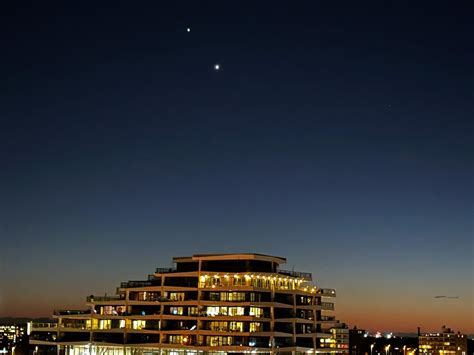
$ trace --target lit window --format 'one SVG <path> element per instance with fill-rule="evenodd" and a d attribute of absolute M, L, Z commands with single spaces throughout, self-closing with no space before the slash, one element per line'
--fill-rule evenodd
<path fill-rule="evenodd" d="M 261 331 L 262 327 L 262 323 L 255 322 L 251 322 L 249 326 L 249 331 L 252 332 L 257 332 Z"/>
<path fill-rule="evenodd" d="M 263 315 L 263 309 L 256 307 L 250 307 L 249 315 L 251 316 L 258 317 L 262 317 Z"/>
<path fill-rule="evenodd" d="M 146 326 L 146 321 L 144 320 L 133 320 L 132 323 L 132 329 L 140 330 L 145 328 Z"/>
<path fill-rule="evenodd" d="M 183 315 L 183 307 L 170 307 L 170 314 L 175 315 Z"/>
<path fill-rule="evenodd" d="M 230 322 L 229 329 L 232 331 L 236 331 L 243 332 L 243 323 L 241 322 Z"/>

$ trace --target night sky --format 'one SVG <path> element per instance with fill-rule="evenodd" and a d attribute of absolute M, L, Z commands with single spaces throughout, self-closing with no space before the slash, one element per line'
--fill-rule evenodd
<path fill-rule="evenodd" d="M 350 325 L 375 330 L 417 331 L 439 329 L 443 324 L 465 332 L 474 332 L 473 203 L 474 79 L 473 12 L 468 2 L 435 2 L 205 1 L 103 2 L 24 2 L 14 1 L 0 4 L 0 261 L 0 316 L 49 316 L 55 308 L 83 308 L 86 295 L 113 294 L 120 281 L 144 278 L 158 266 L 170 266 L 172 256 L 226 252 L 257 252 L 287 257 L 289 269 L 312 272 L 317 285 L 337 289 L 336 316 Z M 438 295 L 460 296 L 455 299 L 434 297 Z"/>

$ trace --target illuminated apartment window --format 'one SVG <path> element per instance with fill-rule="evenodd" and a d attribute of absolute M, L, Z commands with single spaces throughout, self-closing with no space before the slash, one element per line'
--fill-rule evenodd
<path fill-rule="evenodd" d="M 252 332 L 260 332 L 262 329 L 262 323 L 256 322 L 251 322 L 249 325 L 249 331 Z"/>
<path fill-rule="evenodd" d="M 132 323 L 132 329 L 140 330 L 145 328 L 146 326 L 146 321 L 144 320 L 133 320 Z"/>
<path fill-rule="evenodd" d="M 228 275 L 225 275 L 224 278 L 221 278 L 221 286 L 231 286 L 231 280 Z"/>
<path fill-rule="evenodd" d="M 232 331 L 236 331 L 243 332 L 243 323 L 241 322 L 230 322 L 229 325 L 229 330 Z"/>
<path fill-rule="evenodd" d="M 213 286 L 218 287 L 222 285 L 221 280 L 221 278 L 217 276 L 215 277 L 213 277 L 208 280 L 211 280 L 211 286 Z"/>
<path fill-rule="evenodd" d="M 240 302 L 241 301 L 245 301 L 245 293 L 243 292 L 231 292 L 226 294 L 224 293 L 227 297 L 227 298 L 228 301 L 232 301 L 236 302 L 236 301 Z"/>
<path fill-rule="evenodd" d="M 215 316 L 220 314 L 220 307 L 207 307 L 206 310 L 206 315 L 211 316 Z"/>
<path fill-rule="evenodd" d="M 228 315 L 231 316 L 239 316 L 244 315 L 244 307 L 228 307 Z"/>
<path fill-rule="evenodd" d="M 183 292 L 170 292 L 169 295 L 169 299 L 172 301 L 184 301 L 185 299 L 185 293 Z"/>
<path fill-rule="evenodd" d="M 264 280 L 264 278 L 257 277 L 257 278 L 252 279 L 251 285 L 255 287 L 262 288 L 270 289 L 271 287 L 271 281 L 269 277 L 267 280 L 266 276 Z"/>
<path fill-rule="evenodd" d="M 250 316 L 259 317 L 263 317 L 263 309 L 256 307 L 250 307 L 250 311 L 249 314 Z"/>
<path fill-rule="evenodd" d="M 181 335 L 170 335 L 169 338 L 169 343 L 172 344 L 182 344 L 184 339 L 185 338 Z"/>
<path fill-rule="evenodd" d="M 150 292 L 145 291 L 141 292 L 138 292 L 136 295 L 136 300 L 141 301 L 158 301 L 160 296 L 160 293 L 158 292 Z"/>
<path fill-rule="evenodd" d="M 302 296 L 301 295 L 300 300 L 301 304 L 309 304 L 307 305 L 311 304 L 311 298 Z"/>
<path fill-rule="evenodd" d="M 234 286 L 243 286 L 247 283 L 245 283 L 245 278 L 240 276 L 241 275 L 235 275 L 233 281 Z"/>
<path fill-rule="evenodd" d="M 215 331 L 228 331 L 228 323 L 226 322 L 222 322 L 216 321 L 214 322 L 210 322 L 209 325 L 209 329 Z"/>
<path fill-rule="evenodd" d="M 211 346 L 221 346 L 232 345 L 232 337 L 214 336 L 208 336 L 206 339 L 206 345 Z"/>
<path fill-rule="evenodd" d="M 194 316 L 198 315 L 199 312 L 198 307 L 189 307 L 188 310 L 188 315 L 190 316 Z"/>
<path fill-rule="evenodd" d="M 183 315 L 183 307 L 170 307 L 170 314 L 175 315 Z"/>
<path fill-rule="evenodd" d="M 108 306 L 103 306 L 100 310 L 100 314 L 109 315 L 118 315 L 122 314 L 122 307 Z"/>
<path fill-rule="evenodd" d="M 107 329 L 111 329 L 111 320 L 99 320 L 99 329 L 103 329 L 101 330 Z"/>

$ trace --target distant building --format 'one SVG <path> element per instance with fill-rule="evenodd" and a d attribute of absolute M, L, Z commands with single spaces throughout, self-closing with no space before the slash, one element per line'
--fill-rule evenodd
<path fill-rule="evenodd" d="M 215 254 L 173 258 L 176 268 L 159 269 L 146 280 L 123 282 L 117 290 L 117 296 L 87 296 L 88 310 L 55 311 L 57 323 L 33 324 L 30 342 L 40 354 L 42 348 L 55 346 L 58 354 L 98 354 L 102 355 L 109 354 L 167 354 L 171 355 L 186 354 L 262 353 L 291 353 L 296 354 L 311 353 L 348 354 L 348 328 L 339 328 L 338 323 L 333 315 L 334 305 L 330 300 L 335 297 L 335 290 L 317 287 L 311 283 L 312 274 L 279 269 L 286 262 L 285 258 L 259 254 Z"/>
<path fill-rule="evenodd" d="M 330 329 L 332 336 L 329 342 L 330 348 L 334 350 L 339 351 L 349 352 L 349 329 L 347 325 L 343 323 L 338 323 Z M 326 341 L 326 339 L 323 340 Z"/>
<path fill-rule="evenodd" d="M 27 349 L 28 340 L 27 329 L 27 323 L 23 324 L 0 324 L 0 352 L 5 352 L 12 353 L 15 349 L 18 355 L 20 349 Z"/>
<path fill-rule="evenodd" d="M 468 341 L 467 336 L 458 332 L 456 333 L 449 328 L 443 326 L 439 333 L 425 333 L 419 335 L 419 350 L 420 354 L 441 355 L 439 354 L 452 355 L 468 355 Z"/>

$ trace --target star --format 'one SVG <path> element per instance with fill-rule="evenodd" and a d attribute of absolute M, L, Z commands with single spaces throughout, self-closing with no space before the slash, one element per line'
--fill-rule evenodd
<path fill-rule="evenodd" d="M 214 70 L 218 71 L 219 69 L 220 71 L 220 63 L 219 65 L 218 63 L 214 65 Z"/>
<path fill-rule="evenodd" d="M 188 33 L 191 32 L 191 28 L 188 27 L 186 30 Z"/>

